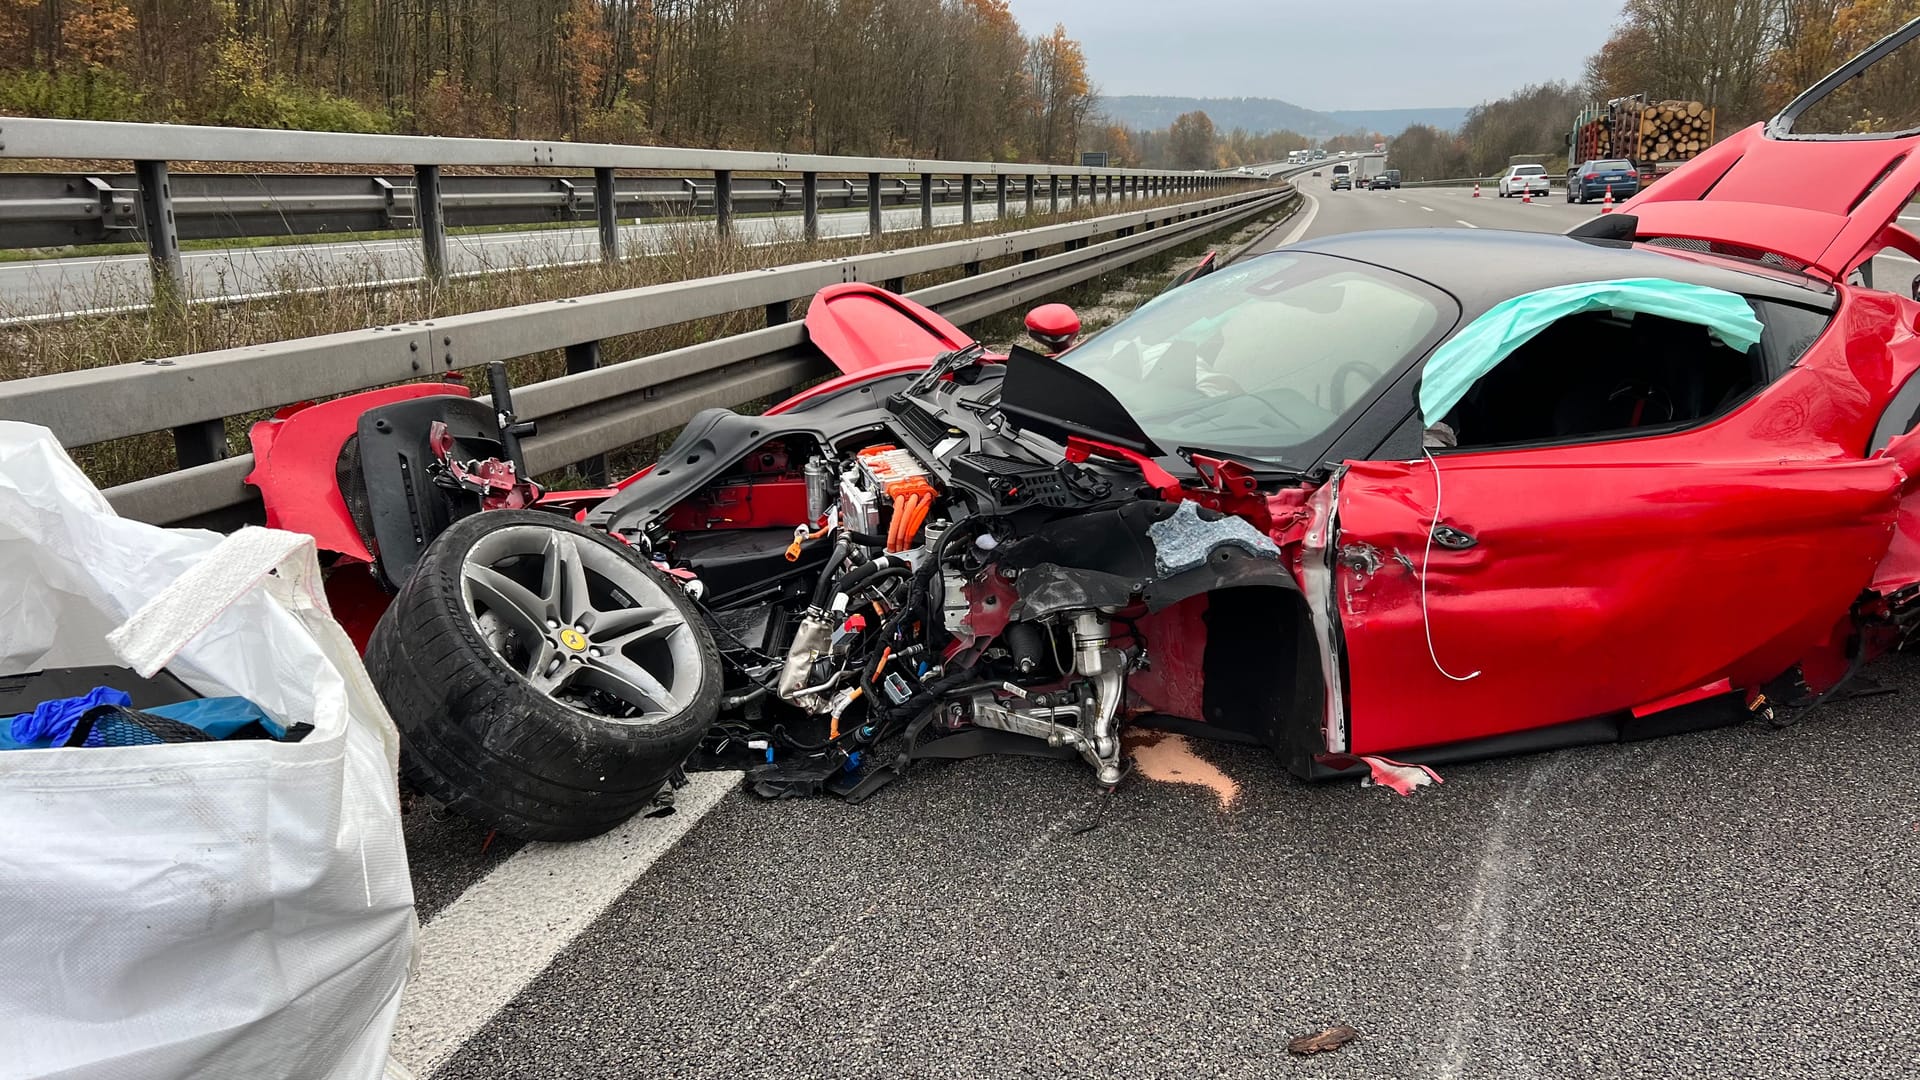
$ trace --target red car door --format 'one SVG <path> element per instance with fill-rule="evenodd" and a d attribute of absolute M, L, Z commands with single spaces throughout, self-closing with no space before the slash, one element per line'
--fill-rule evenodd
<path fill-rule="evenodd" d="M 1756 685 L 1788 669 L 1827 634 L 1864 587 L 1888 542 L 1902 475 L 1892 461 L 1730 456 L 1726 447 L 1761 445 L 1708 428 L 1651 439 L 1451 454 L 1428 460 L 1351 462 L 1338 480 L 1333 602 L 1345 641 L 1348 750 L 1378 754 L 1490 736 L 1634 709 L 1727 680 L 1734 689 Z"/>

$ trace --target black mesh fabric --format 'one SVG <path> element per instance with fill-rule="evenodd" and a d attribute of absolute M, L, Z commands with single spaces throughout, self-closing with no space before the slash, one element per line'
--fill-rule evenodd
<path fill-rule="evenodd" d="M 198 728 L 163 717 L 116 706 L 105 706 L 88 712 L 75 732 L 75 736 L 82 736 L 78 742 L 69 742 L 68 746 L 97 747 L 116 747 L 211 741 L 211 736 Z"/>
<path fill-rule="evenodd" d="M 1759 248 L 1726 242 L 1674 237 L 1658 237 L 1644 241 L 1650 245 L 1747 260 L 1770 267 L 1797 273 L 1805 270 L 1807 264 L 1803 262 Z"/>

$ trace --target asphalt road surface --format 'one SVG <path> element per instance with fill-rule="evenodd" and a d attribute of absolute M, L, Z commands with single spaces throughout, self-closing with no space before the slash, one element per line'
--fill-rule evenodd
<path fill-rule="evenodd" d="M 242 297 L 302 288 L 337 287 L 414 280 L 423 275 L 423 254 L 417 238 L 184 251 L 181 260 L 192 297 Z M 146 304 L 151 296 L 151 277 L 144 254 L 0 262 L 0 317 L 15 318 Z M 448 236 L 449 273 L 458 274 L 591 261 L 600 254 L 596 227 L 457 234 Z M 622 230 L 623 251 L 631 253 L 669 251 L 685 236 L 712 236 L 711 220 L 626 225 Z M 736 233 L 748 245 L 801 238 L 801 218 L 797 213 L 735 218 Z M 825 238 L 865 235 L 868 220 L 864 209 L 856 212 L 822 213 L 819 234 Z M 921 214 L 917 206 L 883 212 L 885 231 L 918 229 Z M 963 211 L 957 203 L 935 206 L 935 225 L 958 225 Z M 991 221 L 997 216 L 994 202 L 975 203 L 976 221 Z M 1010 211 L 1016 215 L 1025 208 L 1022 195 L 1011 200 Z"/>
<path fill-rule="evenodd" d="M 1405 798 L 1348 783 L 1302 785 L 1254 749 L 1202 743 L 1186 777 L 1223 773 L 1209 785 L 1132 778 L 1108 796 L 1080 763 L 993 759 L 921 767 L 869 804 L 758 801 L 715 773 L 681 793 L 680 811 L 581 845 L 510 845 L 422 805 L 407 820 L 425 949 L 394 1046 L 398 1060 L 436 1080 L 531 1077 L 1214 1077 L 1495 1078 L 1534 1077 L 1885 1077 L 1920 1075 L 1920 963 L 1913 904 L 1920 887 L 1920 659 L 1896 656 L 1864 672 L 1888 693 L 1826 704 L 1782 729 L 1765 725 L 1444 768 L 1445 783 Z M 1464 192 L 1319 192 L 1306 233 L 1413 225 L 1564 229 L 1579 219 L 1575 207 L 1469 199 Z M 1361 1032 L 1351 1045 L 1309 1059 L 1288 1056 L 1287 1038 L 1336 1023 Z"/>

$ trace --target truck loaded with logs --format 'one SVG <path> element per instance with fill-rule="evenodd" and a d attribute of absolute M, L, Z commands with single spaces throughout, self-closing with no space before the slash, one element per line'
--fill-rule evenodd
<path fill-rule="evenodd" d="M 1715 109 L 1698 101 L 1667 100 L 1649 103 L 1644 93 L 1589 106 L 1578 114 L 1568 140 L 1568 165 L 1570 178 L 1584 163 L 1608 160 L 1630 161 L 1638 174 L 1638 187 L 1643 187 L 1710 147 L 1715 139 Z"/>

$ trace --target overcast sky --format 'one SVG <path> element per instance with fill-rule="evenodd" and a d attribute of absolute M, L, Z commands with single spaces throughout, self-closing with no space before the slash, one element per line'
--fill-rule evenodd
<path fill-rule="evenodd" d="M 1622 5 L 1616 0 L 1547 0 L 1509 5 L 1473 0 L 1145 0 L 1010 0 L 1011 8 L 1028 34 L 1043 33 L 1059 21 L 1084 45 L 1093 78 L 1103 94 L 1156 94 L 1203 97 L 1242 96 L 1275 97 L 1315 110 L 1470 106 L 1499 96 L 1526 83 L 1580 77 L 1585 59 L 1603 43 Z"/>

